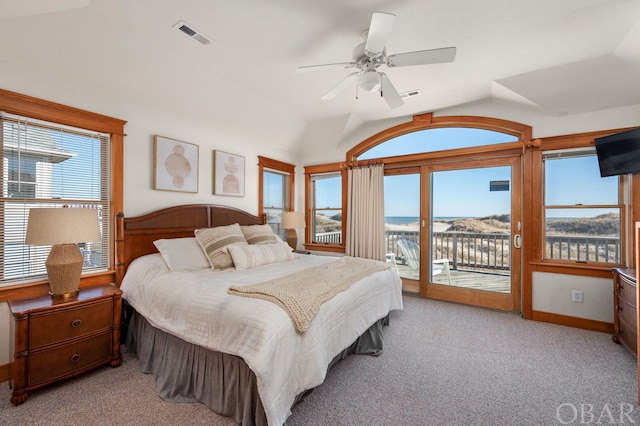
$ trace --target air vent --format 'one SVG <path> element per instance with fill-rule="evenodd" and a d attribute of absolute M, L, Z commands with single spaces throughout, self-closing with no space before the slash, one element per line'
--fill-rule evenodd
<path fill-rule="evenodd" d="M 422 95 L 421 94 L 420 90 L 416 89 L 417 90 L 413 90 L 406 92 L 400 93 L 400 97 L 403 98 L 408 98 L 418 96 Z"/>
<path fill-rule="evenodd" d="M 211 44 L 212 40 L 189 24 L 183 21 L 179 21 L 174 27 L 175 28 L 204 45 L 208 45 Z"/>

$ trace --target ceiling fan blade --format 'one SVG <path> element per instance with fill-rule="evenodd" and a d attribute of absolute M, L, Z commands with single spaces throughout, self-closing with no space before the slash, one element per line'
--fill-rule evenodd
<path fill-rule="evenodd" d="M 395 15 L 387 13 L 376 12 L 372 14 L 370 26 L 368 32 L 365 48 L 365 50 L 370 56 L 377 57 L 383 53 L 387 39 L 391 32 L 395 19 Z"/>
<path fill-rule="evenodd" d="M 392 110 L 405 104 L 404 102 L 399 94 L 388 78 L 385 73 L 380 73 L 381 79 L 381 94 L 384 99 Z"/>
<path fill-rule="evenodd" d="M 316 65 L 298 67 L 296 70 L 296 73 L 315 71 L 329 70 L 334 69 L 347 69 L 355 66 L 355 62 L 346 62 L 342 63 L 336 63 Z"/>
<path fill-rule="evenodd" d="M 336 85 L 328 92 L 321 98 L 324 100 L 328 100 L 332 99 L 339 93 L 347 87 L 351 82 L 357 78 L 358 72 L 354 72 L 345 78 Z"/>
<path fill-rule="evenodd" d="M 397 54 L 388 56 L 386 62 L 388 67 L 397 67 L 419 65 L 451 62 L 455 59 L 456 53 L 456 47 L 449 47 L 447 48 L 443 48 L 426 50 Z"/>

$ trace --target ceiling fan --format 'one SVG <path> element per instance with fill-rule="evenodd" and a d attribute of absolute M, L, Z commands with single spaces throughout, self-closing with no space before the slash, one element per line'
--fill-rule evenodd
<path fill-rule="evenodd" d="M 369 28 L 363 35 L 365 41 L 354 48 L 352 56 L 354 61 L 348 62 L 298 67 L 297 72 L 301 72 L 340 68 L 344 69 L 355 68 L 359 70 L 347 76 L 321 98 L 325 100 L 331 99 L 356 80 L 358 89 L 368 92 L 379 91 L 391 109 L 402 106 L 404 102 L 384 72 L 378 71 L 379 66 L 385 65 L 390 68 L 417 65 L 451 62 L 455 59 L 456 47 L 451 47 L 417 51 L 397 54 L 387 56 L 385 45 L 387 39 L 391 32 L 395 19 L 395 15 L 387 13 L 375 12 L 372 16 Z"/>

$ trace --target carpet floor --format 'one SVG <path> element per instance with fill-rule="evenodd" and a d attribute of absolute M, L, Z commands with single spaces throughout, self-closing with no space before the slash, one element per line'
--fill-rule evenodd
<path fill-rule="evenodd" d="M 385 328 L 385 352 L 379 357 L 351 356 L 337 364 L 328 374 L 326 380 L 294 408 L 286 425 L 541 425 L 564 424 L 625 424 L 640 423 L 640 411 L 637 405 L 637 374 L 636 359 L 620 345 L 615 344 L 607 334 L 524 320 L 513 314 L 405 296 L 405 310 L 391 313 L 391 324 Z M 123 364 L 117 368 L 104 367 L 74 379 L 32 392 L 24 404 L 14 407 L 9 402 L 11 391 L 9 382 L 0 384 L 0 424 L 15 425 L 232 425 L 234 421 L 214 413 L 201 404 L 179 404 L 164 402 L 157 396 L 153 377 L 140 373 L 135 356 L 123 348 Z"/>

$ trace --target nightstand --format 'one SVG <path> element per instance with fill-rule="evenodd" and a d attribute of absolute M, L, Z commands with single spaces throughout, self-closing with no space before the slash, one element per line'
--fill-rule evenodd
<path fill-rule="evenodd" d="M 627 348 L 634 356 L 637 356 L 637 340 L 636 299 L 636 274 L 634 269 L 613 268 L 614 288 L 614 334 L 612 338 L 614 342 L 621 344 Z"/>
<path fill-rule="evenodd" d="M 8 301 L 15 323 L 14 381 L 11 402 L 15 405 L 19 405 L 27 399 L 29 391 L 75 376 L 108 363 L 113 367 L 119 366 L 122 360 L 120 352 L 121 291 L 112 285 L 98 285 L 80 289 L 76 298 L 57 300 L 48 295 L 26 299 L 17 299 Z"/>

